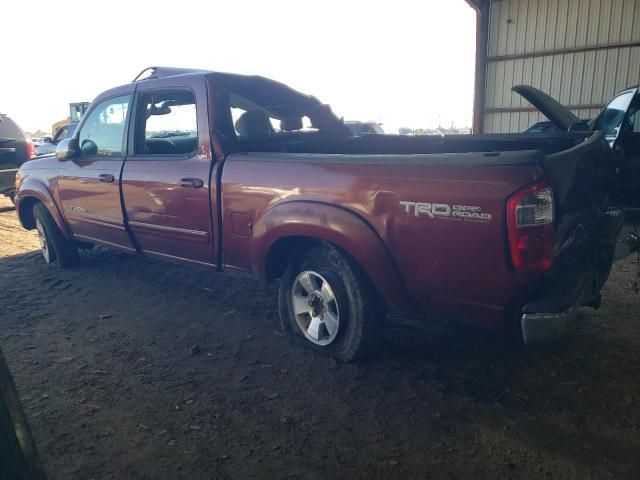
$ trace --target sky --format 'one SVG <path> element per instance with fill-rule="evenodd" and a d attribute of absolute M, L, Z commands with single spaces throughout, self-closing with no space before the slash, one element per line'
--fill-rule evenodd
<path fill-rule="evenodd" d="M 3 1 L 2 12 L 2 60 L 0 64 L 0 112 L 10 115 L 25 131 L 50 130 L 52 124 L 68 116 L 68 102 L 90 101 L 104 90 L 130 81 L 144 68 L 153 65 L 196 68 L 267 76 L 320 99 L 346 120 L 379 121 L 390 132 L 402 127 L 470 126 L 472 115 L 475 43 L 475 13 L 464 0 L 324 0 L 320 2 L 262 0 L 98 1 L 57 1 Z"/>

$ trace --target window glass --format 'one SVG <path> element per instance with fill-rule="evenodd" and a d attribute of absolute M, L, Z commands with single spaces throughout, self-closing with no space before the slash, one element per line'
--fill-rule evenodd
<path fill-rule="evenodd" d="M 279 116 L 269 111 L 268 107 L 260 104 L 234 93 L 230 93 L 229 98 L 231 116 L 236 135 L 241 141 L 264 140 L 276 140 L 291 133 L 317 131 L 308 116 L 296 112 L 294 106 L 289 107 L 295 112 Z M 277 107 L 282 109 L 283 105 L 276 105 L 273 109 Z"/>
<path fill-rule="evenodd" d="M 274 117 L 269 117 L 269 121 L 271 125 L 272 130 L 275 132 L 277 132 L 281 131 L 280 127 L 281 125 L 281 121 L 278 119 Z"/>
<path fill-rule="evenodd" d="M 78 137 L 82 155 L 87 156 L 95 155 L 108 156 L 121 156 L 125 129 L 125 122 L 131 96 L 127 95 L 107 100 L 98 105 L 95 109 L 92 110 L 82 128 Z"/>
<path fill-rule="evenodd" d="M 77 104 L 72 104 L 70 111 L 70 118 L 71 122 L 79 122 L 87 109 L 90 103 L 79 103 Z"/>
<path fill-rule="evenodd" d="M 236 135 L 240 134 L 237 129 L 237 122 L 240 117 L 246 112 L 244 109 L 232 106 L 231 107 L 231 112 L 232 120 L 234 127 Z"/>
<path fill-rule="evenodd" d="M 630 109 L 628 119 L 628 124 L 630 128 L 633 133 L 640 133 L 640 105 L 636 105 Z"/>
<path fill-rule="evenodd" d="M 67 125 L 68 126 L 61 127 L 56 133 L 53 139 L 52 138 L 52 143 L 56 144 L 67 137 L 68 136 L 69 126 Z"/>
<path fill-rule="evenodd" d="M 25 137 L 24 133 L 22 131 L 14 121 L 8 117 L 0 114 L 0 137 L 4 138 L 8 138 L 21 139 Z"/>
<path fill-rule="evenodd" d="M 280 131 L 281 121 L 271 115 L 259 106 L 252 105 L 239 107 L 231 104 L 231 115 L 236 135 L 242 140 L 254 140 L 258 139 L 263 140 L 267 139 Z"/>
<path fill-rule="evenodd" d="M 137 153 L 148 155 L 177 154 L 186 154 L 196 151 L 198 142 L 197 117 L 195 98 L 192 92 L 185 91 L 177 91 L 148 94 L 141 96 L 144 113 L 144 140 L 140 139 L 140 143 L 136 148 Z"/>
<path fill-rule="evenodd" d="M 621 94 L 614 98 L 601 113 L 600 113 L 595 122 L 595 130 L 603 130 L 607 136 L 617 134 L 618 130 L 621 125 L 631 101 L 634 95 L 634 91 L 630 91 Z"/>

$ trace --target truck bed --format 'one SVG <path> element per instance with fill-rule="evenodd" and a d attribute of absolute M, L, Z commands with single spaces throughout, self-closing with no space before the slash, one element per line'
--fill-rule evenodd
<path fill-rule="evenodd" d="M 304 148 L 315 152 L 242 152 L 228 156 L 223 171 L 223 225 L 233 225 L 233 211 L 246 212 L 254 225 L 253 236 L 238 235 L 231 228 L 223 229 L 224 264 L 235 269 L 251 271 L 254 257 L 251 253 L 259 239 L 261 220 L 284 205 L 302 215 L 311 215 L 316 205 L 338 205 L 364 221 L 386 245 L 404 283 L 420 309 L 456 317 L 472 314 L 474 318 L 492 328 L 504 323 L 505 318 L 523 299 L 518 296 L 535 290 L 541 279 L 519 274 L 510 266 L 505 228 L 507 198 L 525 185 L 548 179 L 558 197 L 557 261 L 567 252 L 581 249 L 575 231 L 597 217 L 591 208 L 605 201 L 604 178 L 593 174 L 603 167 L 607 157 L 601 155 L 601 135 L 596 134 L 585 140 L 585 134 L 562 134 L 555 136 L 524 137 L 516 135 L 441 137 L 409 137 L 373 135 Z M 444 209 L 471 207 L 478 215 L 469 218 L 420 215 L 413 210 L 420 204 L 439 204 Z M 301 145 L 286 150 L 303 149 Z"/>

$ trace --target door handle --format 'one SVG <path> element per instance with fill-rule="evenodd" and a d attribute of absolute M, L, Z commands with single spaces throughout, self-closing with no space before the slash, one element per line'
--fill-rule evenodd
<path fill-rule="evenodd" d="M 182 178 L 180 182 L 180 186 L 187 188 L 199 188 L 203 187 L 204 183 L 202 179 L 196 178 Z"/>
<path fill-rule="evenodd" d="M 115 178 L 114 175 L 110 174 L 100 174 L 99 177 L 98 176 L 100 182 L 110 183 L 114 182 Z"/>

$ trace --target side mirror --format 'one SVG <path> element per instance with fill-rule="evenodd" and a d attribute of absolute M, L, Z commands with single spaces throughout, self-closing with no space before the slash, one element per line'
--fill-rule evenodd
<path fill-rule="evenodd" d="M 80 150 L 82 155 L 85 156 L 93 156 L 98 154 L 98 147 L 96 143 L 91 140 L 87 139 L 82 142 L 82 144 Z"/>
<path fill-rule="evenodd" d="M 65 139 L 60 141 L 57 146 L 55 151 L 57 159 L 63 161 L 69 160 L 77 156 L 79 152 L 78 147 L 77 140 L 72 138 L 70 139 Z"/>
<path fill-rule="evenodd" d="M 47 136 L 46 135 L 43 139 L 43 143 L 53 143 L 52 138 L 53 137 Z"/>

